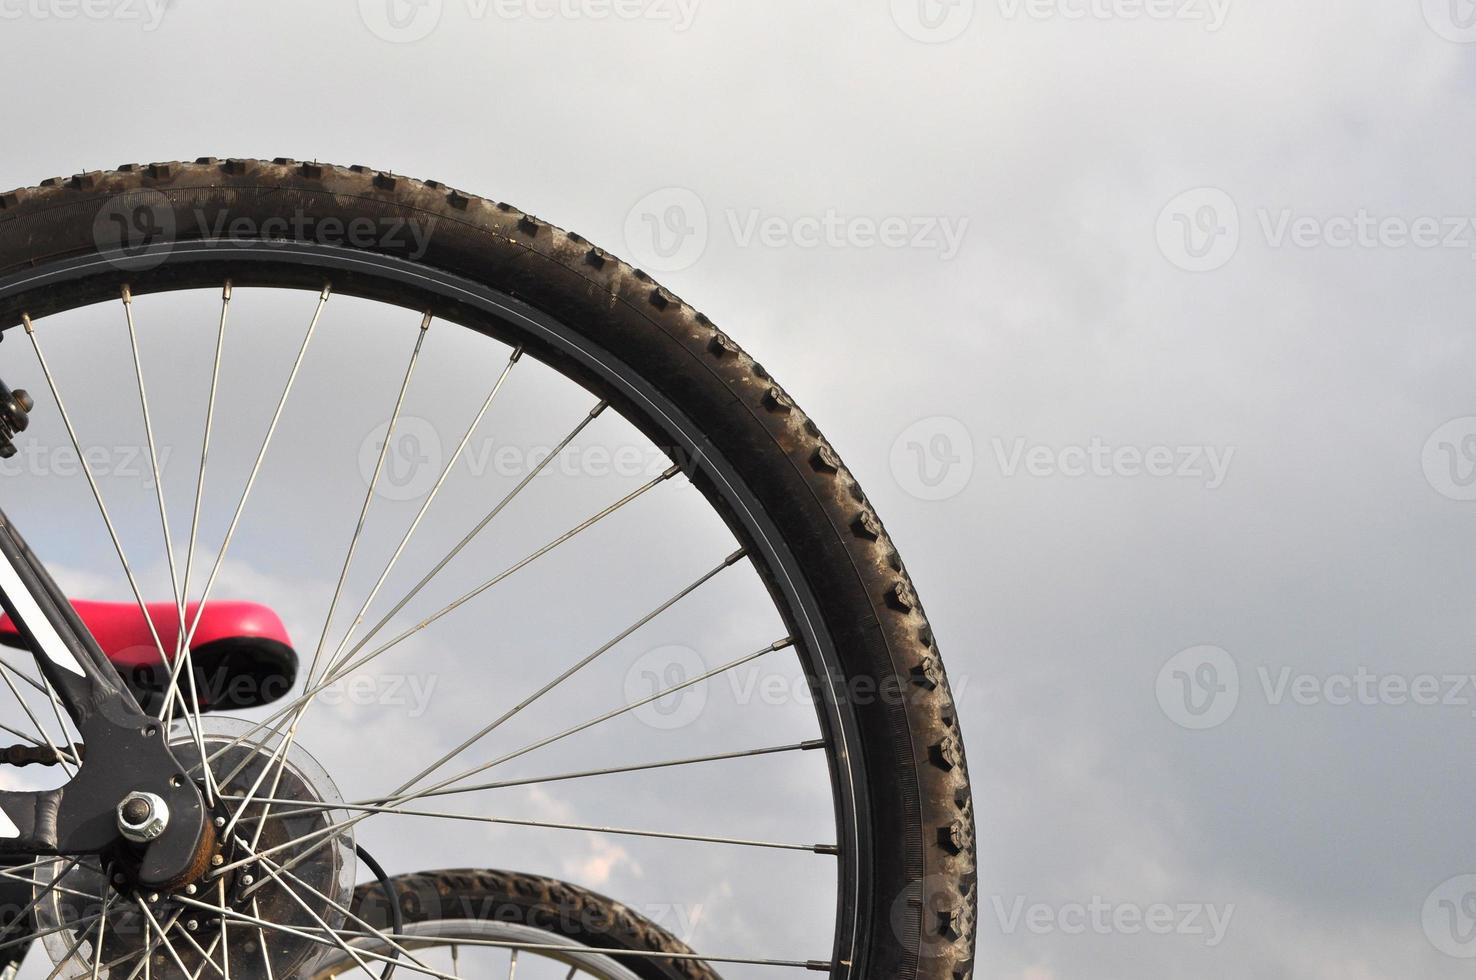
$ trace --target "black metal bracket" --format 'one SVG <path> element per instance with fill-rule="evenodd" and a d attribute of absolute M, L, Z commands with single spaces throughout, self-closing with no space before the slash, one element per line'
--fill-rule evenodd
<path fill-rule="evenodd" d="M 0 791 L 0 855 L 92 854 L 115 853 L 140 885 L 157 889 L 180 887 L 204 874 L 214 847 L 214 825 L 198 788 L 171 752 L 163 722 L 144 712 L 53 580 L 37 560 L 4 513 L 0 511 L 0 601 L 34 656 L 39 669 L 80 733 L 88 750 L 72 779 L 60 788 L 35 792 Z M 135 791 L 152 792 L 167 802 L 170 824 L 162 835 L 143 846 L 127 843 L 117 826 L 116 807 L 125 795 Z"/>

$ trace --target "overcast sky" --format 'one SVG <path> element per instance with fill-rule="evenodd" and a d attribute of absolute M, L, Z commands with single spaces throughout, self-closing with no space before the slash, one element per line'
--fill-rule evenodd
<path fill-rule="evenodd" d="M 980 976 L 1036 980 L 1158 977 L 1381 978 L 1469 976 L 1476 938 L 1476 786 L 1463 763 L 1476 723 L 1471 587 L 1476 526 L 1476 333 L 1476 186 L 1471 179 L 1476 8 L 1469 0 L 871 0 L 739 3 L 728 0 L 453 0 L 222 4 L 0 0 L 9 79 L 0 185 L 21 186 L 85 169 L 204 155 L 315 158 L 429 177 L 515 204 L 639 262 L 746 345 L 817 419 L 873 497 L 919 583 L 959 696 L 981 825 Z M 236 581 L 321 611 L 333 586 L 329 559 L 311 582 L 287 583 L 265 554 Z M 588 849 L 561 872 L 621 882 L 635 860 Z M 725 623 L 706 635 L 695 619 L 673 642 L 733 640 Z M 582 812 L 588 800 L 527 800 L 539 812 Z M 746 939 L 737 920 L 707 935 L 732 947 Z M 26 352 L 5 344 L 0 373 Z M 581 486 L 569 514 L 600 495 Z"/>

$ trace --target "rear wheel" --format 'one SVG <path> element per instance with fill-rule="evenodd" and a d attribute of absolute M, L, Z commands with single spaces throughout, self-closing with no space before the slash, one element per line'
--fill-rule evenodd
<path fill-rule="evenodd" d="M 975 884 L 972 806 L 956 716 L 934 637 L 902 563 L 867 498 L 831 446 L 773 377 L 708 320 L 646 276 L 580 238 L 516 210 L 429 182 L 315 163 L 204 160 L 90 174 L 0 196 L 0 328 L 23 327 L 38 357 L 28 379 L 11 344 L 0 362 L 7 380 L 38 393 L 31 446 L 72 445 L 85 464 L 90 446 L 80 424 L 141 424 L 154 478 L 165 450 L 178 445 L 190 478 L 163 479 L 87 533 L 125 561 L 109 582 L 144 601 L 172 595 L 182 611 L 225 581 L 232 591 L 279 588 L 278 603 L 321 598 L 293 627 L 308 664 L 292 696 L 253 717 L 248 772 L 269 773 L 306 741 L 345 792 L 343 804 L 307 782 L 291 801 L 219 769 L 200 773 L 236 843 L 220 874 L 280 875 L 296 852 L 255 853 L 260 835 L 238 830 L 317 806 L 365 843 L 383 823 L 412 828 L 368 841 L 380 856 L 427 863 L 467 824 L 577 841 L 538 852 L 598 883 L 619 872 L 635 887 L 650 867 L 739 890 L 742 875 L 765 875 L 803 898 L 794 912 L 754 887 L 746 909 L 660 886 L 662 903 L 701 907 L 714 934 L 700 951 L 725 976 L 750 975 L 749 960 L 877 980 L 957 980 L 972 963 Z M 397 661 L 413 680 L 447 677 L 434 711 L 387 719 L 387 694 L 324 721 L 323 689 L 359 680 L 422 643 L 424 659 Z M 77 514 L 58 510 L 56 484 L 36 479 L 31 499 L 6 506 L 42 556 L 93 572 L 96 551 L 79 547 Z M 464 473 L 485 418 L 504 426 L 542 424 L 545 453 L 529 453 L 506 473 Z M 543 730 L 519 727 L 571 678 L 620 684 L 625 700 L 554 715 Z M 490 781 L 488 772 L 569 738 L 594 754 L 565 771 Z M 572 451 L 604 433 L 655 467 L 595 478 L 590 457 L 559 473 Z M 161 713 L 205 746 L 183 671 Z M 87 921 L 57 930 L 73 974 L 89 973 Z M 453 425 L 410 416 L 406 397 L 450 405 L 460 393 L 461 419 Z M 301 920 L 289 927 L 342 951 L 346 928 Z M 217 916 L 254 929 L 247 894 L 221 898 Z M 632 842 L 675 849 L 705 844 L 724 853 L 704 872 L 688 850 L 629 852 Z M 163 527 L 152 569 L 130 567 L 126 553 Z M 86 489 L 104 517 L 111 486 L 85 465 Z M 415 533 L 462 503 L 435 549 Z M 344 459 L 359 463 L 358 497 L 336 492 Z M 609 731 L 636 716 L 645 727 L 592 744 L 575 736 Z M 240 413 L 215 406 L 245 379 L 248 403 Z M 507 816 L 508 791 L 522 791 L 535 816 Z M 422 355 L 442 358 L 428 388 L 416 371 Z M 395 529 L 375 547 L 360 544 L 381 519 Z M 243 522 L 248 500 L 265 496 L 272 508 Z M 244 571 L 227 560 L 232 546 L 256 556 Z M 619 777 L 672 780 L 615 790 Z M 515 410 L 488 415 L 503 388 Z M 262 468 L 270 449 L 295 465 Z M 339 726 L 314 740 L 312 721 Z M 663 825 L 680 801 L 683 826 Z M 828 805 L 824 836 L 811 818 Z"/>
<path fill-rule="evenodd" d="M 450 870 L 402 875 L 390 884 L 402 917 L 398 925 L 390 912 L 384 884 L 361 885 L 355 896 L 354 912 L 375 927 L 414 938 L 404 944 L 423 961 L 457 977 L 499 976 L 515 971 L 526 977 L 538 977 L 535 971 L 557 963 L 559 976 L 611 980 L 716 980 L 716 976 L 687 945 L 652 920 L 607 897 L 562 881 L 514 872 L 485 870 Z M 356 966 L 348 957 L 340 955 L 320 966 L 320 975 L 340 975 Z M 367 941 L 366 948 L 388 951 L 383 945 Z"/>

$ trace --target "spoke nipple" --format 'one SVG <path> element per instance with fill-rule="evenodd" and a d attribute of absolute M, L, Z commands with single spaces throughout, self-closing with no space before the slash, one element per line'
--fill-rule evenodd
<path fill-rule="evenodd" d="M 510 363 L 515 364 L 523 357 L 524 349 L 520 344 L 513 352 L 510 358 Z"/>
<path fill-rule="evenodd" d="M 420 327 L 421 331 L 423 332 L 428 330 L 431 324 L 434 315 L 429 311 L 425 311 Z"/>
<path fill-rule="evenodd" d="M 132 299 L 131 287 L 126 284 L 121 287 L 121 294 L 122 302 L 126 304 L 131 304 Z"/>
<path fill-rule="evenodd" d="M 725 566 L 730 566 L 742 560 L 748 554 L 746 549 L 740 548 L 725 559 Z"/>
<path fill-rule="evenodd" d="M 233 286 L 232 281 L 228 279 L 225 281 L 223 291 L 223 300 L 228 301 L 231 299 Z"/>
<path fill-rule="evenodd" d="M 609 401 L 601 400 L 591 411 L 588 416 L 592 419 L 597 417 L 601 414 L 609 407 Z"/>

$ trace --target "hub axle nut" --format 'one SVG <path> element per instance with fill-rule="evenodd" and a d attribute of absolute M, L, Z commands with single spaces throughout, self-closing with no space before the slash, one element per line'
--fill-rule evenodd
<path fill-rule="evenodd" d="M 135 843 L 146 843 L 160 837 L 168 826 L 169 812 L 166 802 L 160 796 L 148 792 L 136 791 L 128 794 L 117 806 L 117 823 L 120 831 L 125 838 Z"/>

